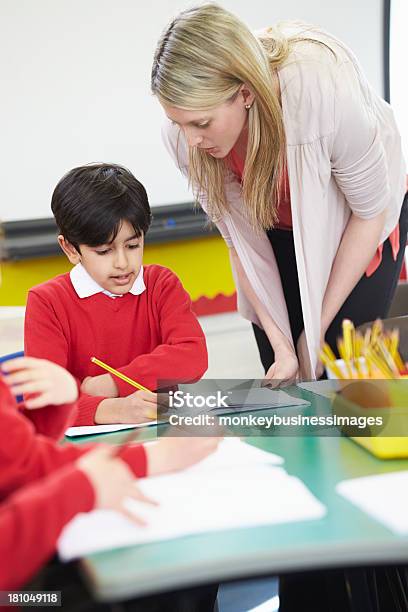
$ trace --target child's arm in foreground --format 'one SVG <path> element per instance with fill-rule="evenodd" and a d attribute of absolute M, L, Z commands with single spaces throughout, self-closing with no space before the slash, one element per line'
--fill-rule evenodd
<path fill-rule="evenodd" d="M 0 496 L 6 496 L 23 486 L 41 478 L 78 459 L 95 447 L 95 445 L 58 445 L 52 440 L 36 433 L 32 424 L 17 408 L 8 388 L 15 394 L 36 392 L 37 396 L 28 401 L 28 408 L 40 412 L 49 400 L 58 405 L 53 408 L 59 410 L 59 403 L 64 404 L 75 399 L 77 389 L 73 377 L 59 365 L 30 358 L 19 358 L 2 364 L 2 370 L 9 373 L 0 383 L 0 414 L 3 435 L 0 446 Z M 218 441 L 214 438 L 176 438 L 162 438 L 155 444 L 145 446 L 141 444 L 125 447 L 118 454 L 128 465 L 137 478 L 182 469 L 200 460 L 216 448 Z"/>
<path fill-rule="evenodd" d="M 113 447 L 104 447 L 100 446 L 86 454 L 75 463 L 59 469 L 51 475 L 23 488 L 0 505 L 0 589 L 17 589 L 27 582 L 55 552 L 57 541 L 64 526 L 78 513 L 87 512 L 95 508 L 102 508 L 116 510 L 126 514 L 131 519 L 142 524 L 135 515 L 130 515 L 122 505 L 124 497 L 131 497 L 150 503 L 136 486 L 133 473 L 121 459 L 115 456 Z"/>

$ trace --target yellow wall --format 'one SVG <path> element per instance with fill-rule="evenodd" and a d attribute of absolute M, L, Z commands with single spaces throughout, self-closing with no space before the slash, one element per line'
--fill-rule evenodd
<path fill-rule="evenodd" d="M 161 244 L 149 245 L 145 248 L 144 264 L 155 263 L 169 267 L 178 275 L 193 301 L 202 296 L 212 298 L 219 294 L 232 295 L 235 290 L 230 269 L 227 249 L 222 238 L 217 236 L 197 239 L 186 240 Z M 33 259 L 14 262 L 6 262 L 2 264 L 3 282 L 0 288 L 0 306 L 14 306 L 25 305 L 27 293 L 29 288 L 46 280 L 69 270 L 71 266 L 64 255 L 51 257 Z"/>

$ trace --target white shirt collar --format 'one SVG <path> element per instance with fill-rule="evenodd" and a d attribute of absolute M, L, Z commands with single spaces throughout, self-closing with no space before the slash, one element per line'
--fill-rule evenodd
<path fill-rule="evenodd" d="M 73 286 L 77 294 L 80 298 L 86 298 L 101 292 L 112 298 L 121 297 L 124 296 L 114 294 L 102 288 L 90 275 L 81 263 L 79 263 L 73 267 L 70 272 L 70 278 Z M 146 289 L 143 277 L 143 266 L 142 266 L 138 275 L 129 291 L 134 295 L 140 295 Z"/>

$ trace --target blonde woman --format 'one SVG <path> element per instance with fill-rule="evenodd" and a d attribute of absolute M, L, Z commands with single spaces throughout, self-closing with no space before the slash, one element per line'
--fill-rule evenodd
<path fill-rule="evenodd" d="M 181 12 L 168 26 L 158 42 L 153 65 L 151 85 L 168 118 L 164 131 L 165 144 L 182 173 L 188 178 L 202 207 L 217 225 L 228 246 L 237 287 L 239 311 L 252 322 L 267 378 L 289 382 L 299 377 L 314 379 L 323 372 L 318 360 L 319 348 L 324 338 L 334 347 L 343 317 L 351 318 L 356 325 L 387 315 L 402 265 L 408 222 L 405 173 L 399 135 L 390 106 L 377 96 L 368 84 L 354 55 L 343 43 L 313 27 L 295 24 L 267 29 L 255 35 L 234 15 L 212 3 Z"/>

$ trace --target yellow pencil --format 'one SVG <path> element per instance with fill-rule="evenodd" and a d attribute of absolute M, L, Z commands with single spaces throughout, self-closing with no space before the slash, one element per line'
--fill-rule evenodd
<path fill-rule="evenodd" d="M 344 338 L 338 338 L 337 341 L 337 345 L 339 353 L 340 356 L 343 361 L 347 371 L 348 377 L 350 379 L 354 378 L 352 368 L 349 360 L 348 353 L 345 346 L 345 342 Z"/>
<path fill-rule="evenodd" d="M 328 358 L 327 354 L 322 351 L 320 353 L 320 358 L 323 364 L 324 365 L 331 370 L 331 371 L 335 376 L 336 378 L 340 379 L 344 379 L 344 377 L 340 369 L 336 363 Z"/>
<path fill-rule="evenodd" d="M 337 346 L 339 354 L 341 359 L 345 361 L 347 358 L 346 352 L 345 351 L 344 342 L 343 338 L 339 337 L 338 339 L 337 337 Z"/>
<path fill-rule="evenodd" d="M 353 324 L 349 319 L 344 319 L 342 323 L 343 337 L 343 343 L 345 354 L 345 360 L 349 361 L 354 359 L 355 347 L 355 329 Z"/>
<path fill-rule="evenodd" d="M 362 351 L 364 344 L 364 340 L 362 335 L 360 332 L 356 332 L 355 339 L 355 358 L 357 359 L 361 357 L 362 355 Z"/>
<path fill-rule="evenodd" d="M 371 328 L 367 328 L 364 335 L 363 346 L 363 350 L 365 351 L 371 344 Z"/>
<path fill-rule="evenodd" d="M 394 378 L 393 372 L 388 365 L 384 360 L 382 356 L 378 354 L 377 350 L 370 346 L 365 355 L 367 361 L 372 363 L 369 365 L 374 365 L 384 376 L 385 378 L 390 379 Z"/>
<path fill-rule="evenodd" d="M 397 351 L 395 353 L 394 360 L 396 365 L 398 369 L 401 374 L 405 372 L 405 366 L 400 354 L 397 349 Z"/>
<path fill-rule="evenodd" d="M 376 344 L 378 337 L 383 331 L 383 324 L 381 320 L 380 319 L 376 319 L 373 324 L 371 332 L 370 344 L 373 346 Z"/>
<path fill-rule="evenodd" d="M 101 361 L 95 357 L 91 357 L 91 361 L 102 368 L 106 370 L 110 373 L 126 382 L 136 388 L 140 390 L 146 391 L 150 391 L 150 390 L 118 371 Z"/>
<path fill-rule="evenodd" d="M 390 332 L 389 339 L 389 351 L 391 354 L 394 359 L 395 355 L 398 349 L 399 339 L 399 330 L 400 329 L 396 328 Z"/>
<path fill-rule="evenodd" d="M 396 377 L 399 377 L 400 374 L 394 359 L 390 353 L 382 337 L 377 338 L 377 344 L 375 348 L 378 354 L 382 357 L 384 361 Z"/>
<path fill-rule="evenodd" d="M 326 355 L 330 362 L 331 361 L 336 361 L 336 357 L 334 353 L 329 344 L 325 342 L 322 349 L 322 352 Z"/>
<path fill-rule="evenodd" d="M 401 374 L 405 369 L 405 367 L 399 352 L 398 350 L 399 338 L 399 331 L 397 327 L 396 329 L 392 330 L 390 338 L 390 352 L 399 371 Z"/>

